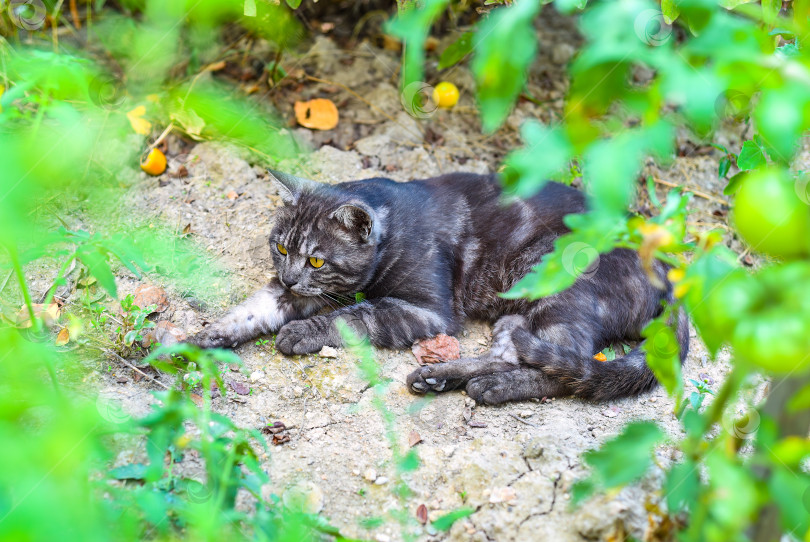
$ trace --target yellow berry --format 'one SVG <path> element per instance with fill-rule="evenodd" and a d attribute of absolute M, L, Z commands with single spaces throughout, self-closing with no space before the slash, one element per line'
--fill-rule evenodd
<path fill-rule="evenodd" d="M 156 176 L 161 174 L 166 170 L 167 162 L 165 155 L 157 148 L 151 150 L 145 158 L 141 160 L 140 166 L 142 170 L 151 175 Z"/>
<path fill-rule="evenodd" d="M 685 273 L 684 269 L 679 268 L 673 268 L 668 271 L 667 276 L 671 283 L 677 283 L 684 279 Z"/>
<path fill-rule="evenodd" d="M 451 108 L 458 102 L 459 96 L 459 90 L 454 84 L 446 81 L 442 81 L 433 89 L 433 101 L 440 107 L 447 108 Z"/>

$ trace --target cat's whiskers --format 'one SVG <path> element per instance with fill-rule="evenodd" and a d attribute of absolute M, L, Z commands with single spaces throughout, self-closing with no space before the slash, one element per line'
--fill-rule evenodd
<path fill-rule="evenodd" d="M 334 303 L 326 294 L 322 293 L 323 294 L 317 294 L 317 296 L 321 299 L 333 310 L 336 310 L 340 307 Z"/>
<path fill-rule="evenodd" d="M 338 294 L 331 292 L 323 292 L 323 294 L 336 303 L 341 306 L 346 306 L 350 304 Z"/>
<path fill-rule="evenodd" d="M 355 303 L 355 299 L 349 296 L 335 292 L 324 292 L 327 294 L 333 299 L 338 302 L 345 306 L 346 305 L 350 305 Z"/>

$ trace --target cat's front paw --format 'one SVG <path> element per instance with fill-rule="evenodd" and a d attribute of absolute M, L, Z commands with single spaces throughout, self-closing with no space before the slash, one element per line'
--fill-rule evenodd
<path fill-rule="evenodd" d="M 317 317 L 306 320 L 300 320 L 289 322 L 280 329 L 276 337 L 276 346 L 281 353 L 288 355 L 298 355 L 317 352 L 325 346 L 336 346 L 330 344 L 330 321 Z"/>
<path fill-rule="evenodd" d="M 186 342 L 193 344 L 202 348 L 223 348 L 236 346 L 236 340 L 232 338 L 224 327 L 216 324 L 211 324 L 198 333 L 188 338 Z"/>

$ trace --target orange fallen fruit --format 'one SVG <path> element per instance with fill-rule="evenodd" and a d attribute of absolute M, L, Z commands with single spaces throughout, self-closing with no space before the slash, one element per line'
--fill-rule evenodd
<path fill-rule="evenodd" d="M 459 90 L 454 84 L 446 81 L 443 81 L 436 85 L 433 91 L 433 101 L 440 107 L 447 108 L 451 108 L 458 102 L 459 96 Z"/>
<path fill-rule="evenodd" d="M 605 354 L 601 352 L 598 353 L 593 356 L 593 357 L 595 360 L 603 362 L 607 361 L 607 358 Z"/>
<path fill-rule="evenodd" d="M 166 170 L 167 162 L 165 155 L 158 148 L 153 149 L 141 160 L 140 165 L 141 169 L 150 175 L 156 176 L 161 174 Z"/>
<path fill-rule="evenodd" d="M 321 98 L 307 101 L 306 102 L 296 101 L 294 105 L 294 109 L 297 122 L 302 126 L 312 129 L 325 130 L 330 130 L 336 127 L 338 123 L 339 117 L 338 109 L 332 101 L 328 99 Z"/>

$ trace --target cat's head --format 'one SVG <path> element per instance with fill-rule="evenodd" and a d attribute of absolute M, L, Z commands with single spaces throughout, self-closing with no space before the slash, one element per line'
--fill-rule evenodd
<path fill-rule="evenodd" d="M 279 186 L 279 192 L 285 205 L 277 211 L 275 224 L 269 239 L 274 265 L 281 283 L 294 293 L 303 296 L 315 296 L 329 294 L 352 295 L 361 291 L 373 275 L 381 225 L 376 212 L 369 205 L 335 186 L 326 185 L 270 170 L 270 177 Z"/>

